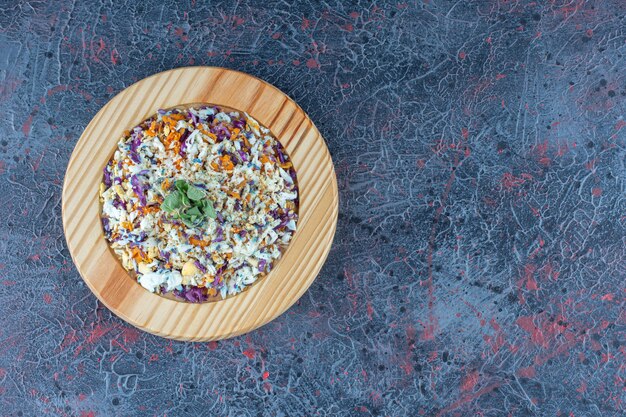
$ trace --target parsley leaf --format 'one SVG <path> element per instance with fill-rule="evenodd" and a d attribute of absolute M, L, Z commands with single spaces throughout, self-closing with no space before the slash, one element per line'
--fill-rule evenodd
<path fill-rule="evenodd" d="M 202 214 L 200 210 L 197 206 L 195 206 L 187 210 L 185 214 L 189 216 L 201 216 Z"/>
<path fill-rule="evenodd" d="M 174 184 L 176 189 L 166 196 L 161 205 L 161 209 L 170 214 L 175 218 L 180 220 L 188 227 L 193 227 L 198 226 L 207 218 L 216 218 L 216 213 L 212 203 L 206 196 L 206 192 L 200 188 L 183 180 L 177 180 Z"/>
<path fill-rule="evenodd" d="M 209 217 L 214 219 L 218 216 L 216 216 L 216 212 L 211 201 L 207 200 L 203 200 L 202 213 L 203 211 L 204 216 Z"/>
<path fill-rule="evenodd" d="M 187 190 L 186 194 L 189 199 L 193 201 L 201 201 L 206 195 L 205 191 L 193 185 L 190 185 Z"/>
<path fill-rule="evenodd" d="M 181 196 L 180 192 L 176 191 L 167 196 L 161 204 L 161 209 L 166 212 L 170 213 L 174 212 L 180 208 L 182 204 Z"/>

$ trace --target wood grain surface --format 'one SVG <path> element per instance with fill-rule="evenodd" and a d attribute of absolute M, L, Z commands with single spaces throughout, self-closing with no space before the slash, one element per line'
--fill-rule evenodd
<path fill-rule="evenodd" d="M 188 67 L 163 72 L 139 81 L 118 94 L 99 111 L 86 128 L 73 151 L 65 176 L 62 201 L 62 217 L 67 244 L 76 267 L 90 289 L 110 310 L 132 325 L 159 336 L 181 340 L 204 341 L 223 339 L 247 332 L 267 323 L 282 313 L 300 298 L 316 277 L 330 249 L 336 227 L 338 211 L 338 195 L 336 178 L 330 154 L 318 130 L 300 107 L 280 90 L 252 76 L 236 71 L 213 67 Z M 136 125 L 162 108 L 173 107 L 193 103 L 211 103 L 247 112 L 270 129 L 287 150 L 297 172 L 300 196 L 298 228 L 288 248 L 268 276 L 238 295 L 217 302 L 193 304 L 166 298 L 149 292 L 142 287 L 126 272 L 110 249 L 102 233 L 98 189 L 102 176 L 102 170 L 112 154 L 123 131 Z"/>

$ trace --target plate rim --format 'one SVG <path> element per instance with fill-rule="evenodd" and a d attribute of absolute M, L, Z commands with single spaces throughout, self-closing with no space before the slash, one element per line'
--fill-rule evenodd
<path fill-rule="evenodd" d="M 309 116 L 290 96 L 266 81 L 244 72 L 227 68 L 211 66 L 185 66 L 156 73 L 137 81 L 120 91 L 97 111 L 83 130 L 73 149 L 66 168 L 62 191 L 62 218 L 64 237 L 73 262 L 82 279 L 94 295 L 112 312 L 123 320 L 137 328 L 162 337 L 179 340 L 211 341 L 225 339 L 246 333 L 267 324 L 283 314 L 300 299 L 316 278 L 325 262 L 332 246 L 337 226 L 339 201 L 337 179 L 331 155 L 319 130 Z M 182 74 L 195 71 L 202 72 L 202 76 L 215 72 L 236 75 L 260 84 L 281 96 L 295 108 L 312 127 L 314 132 L 319 138 L 315 144 L 320 145 L 328 158 L 329 177 L 332 196 L 331 211 L 328 215 L 331 222 L 327 231 L 329 237 L 326 241 L 318 260 L 312 271 L 306 274 L 308 278 L 300 279 L 305 285 L 299 287 L 291 297 L 276 311 L 265 315 L 260 321 L 240 319 L 232 330 L 206 330 L 199 335 L 186 333 L 177 326 L 170 331 L 165 331 L 158 326 L 154 326 L 150 320 L 142 322 L 122 309 L 115 307 L 97 288 L 77 261 L 75 253 L 78 249 L 74 247 L 73 239 L 68 235 L 68 215 L 67 203 L 72 200 L 68 193 L 68 186 L 73 179 L 68 175 L 73 167 L 78 161 L 78 147 L 94 141 L 93 136 L 87 134 L 99 118 L 108 113 L 118 114 L 120 110 L 108 108 L 122 99 L 134 89 L 140 89 L 150 81 L 177 73 Z M 227 299 L 209 303 L 193 304 L 170 300 L 178 304 L 188 311 L 197 310 L 194 316 L 203 310 L 232 308 L 225 304 L 230 300 L 235 300 L 259 286 L 255 284 L 250 289 Z M 263 280 L 267 282 L 289 254 L 290 245 L 281 257 L 277 265 Z M 240 111 L 248 112 L 248 109 L 234 107 L 229 104 L 217 103 L 209 100 L 203 102 L 235 108 Z M 108 156 L 114 151 L 117 140 L 107 139 L 113 143 L 106 152 Z M 121 268 L 121 263 L 110 249 L 109 244 L 105 240 L 105 245 Z M 142 288 L 140 290 L 160 300 L 167 300 Z M 261 121 L 281 141 L 281 135 L 276 134 L 271 125 Z M 96 159 L 93 164 L 105 166 L 106 162 Z M 139 285 L 127 272 L 123 270 L 128 279 Z M 311 244 L 307 244 L 306 251 L 311 252 Z M 187 104 L 197 102 L 193 100 L 186 100 Z M 130 124 L 121 128 L 132 128 Z M 152 108 L 153 114 L 158 109 Z M 177 105 L 185 105 L 184 101 Z M 158 305 L 164 301 L 157 301 Z M 281 142 L 287 148 L 286 144 Z"/>

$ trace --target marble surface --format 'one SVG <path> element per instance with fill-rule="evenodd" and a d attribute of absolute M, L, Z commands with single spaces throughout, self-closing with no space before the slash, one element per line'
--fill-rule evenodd
<path fill-rule="evenodd" d="M 52 1 L 0 2 L 0 393 L 0 416 L 412 416 L 619 416 L 626 412 L 626 311 L 625 97 L 626 5 L 623 1 L 554 0 L 550 1 L 297 1 L 228 2 L 178 1 Z M 334 246 L 316 282 L 294 307 L 270 324 L 241 338 L 211 343 L 177 343 L 137 331 L 106 310 L 82 283 L 65 246 L 60 211 L 62 180 L 71 151 L 86 124 L 104 103 L 130 84 L 156 72 L 187 65 L 215 65 L 246 71 L 275 85 L 299 102 L 324 135 L 336 166 L 340 195 L 340 215 Z"/>

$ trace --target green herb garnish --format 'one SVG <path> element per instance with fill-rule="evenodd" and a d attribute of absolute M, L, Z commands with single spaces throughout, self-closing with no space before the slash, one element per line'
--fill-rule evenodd
<path fill-rule="evenodd" d="M 186 182 L 185 180 L 177 180 L 174 184 L 176 189 L 166 196 L 160 207 L 164 211 L 170 214 L 175 218 L 181 220 L 186 226 L 191 227 L 200 225 L 207 217 L 216 218 L 216 213 L 212 203 L 207 197 L 206 192 L 202 189 Z"/>

